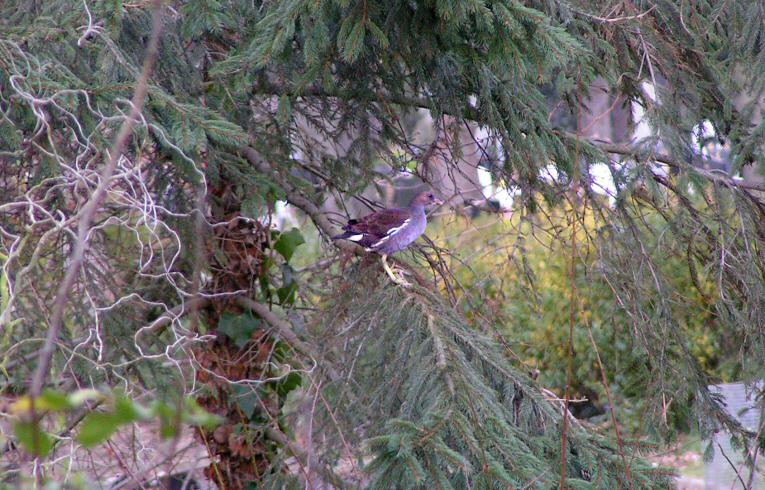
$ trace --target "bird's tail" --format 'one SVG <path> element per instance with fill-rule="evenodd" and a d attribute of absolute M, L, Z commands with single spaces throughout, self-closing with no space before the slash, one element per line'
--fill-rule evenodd
<path fill-rule="evenodd" d="M 368 239 L 364 233 L 362 233 L 351 231 L 347 231 L 340 235 L 333 236 L 332 239 L 333 240 L 345 239 L 356 243 L 361 245 L 366 246 Z"/>
<path fill-rule="evenodd" d="M 358 223 L 357 219 L 350 219 L 345 226 L 343 226 L 344 233 L 331 237 L 332 240 L 348 239 L 359 234 L 349 228 Z"/>

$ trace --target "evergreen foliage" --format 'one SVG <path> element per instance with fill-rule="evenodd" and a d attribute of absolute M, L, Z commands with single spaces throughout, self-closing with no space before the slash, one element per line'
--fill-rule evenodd
<path fill-rule="evenodd" d="M 58 287 L 72 263 L 80 222 L 98 188 L 107 190 L 88 229 L 83 266 L 69 289 L 62 328 L 55 340 L 48 382 L 65 393 L 83 386 L 120 385 L 132 398 L 194 395 L 227 420 L 226 430 L 210 435 L 232 467 L 253 472 L 224 475 L 214 463 L 207 476 L 232 489 L 254 480 L 310 478 L 311 455 L 299 455 L 281 418 L 287 394 L 301 381 L 327 381 L 324 435 L 342 425 L 347 440 L 321 442 L 322 479 L 343 486 L 335 467 L 340 459 L 370 466 L 370 484 L 379 487 L 552 486 L 560 476 L 560 409 L 484 334 L 476 317 L 463 316 L 427 287 L 404 291 L 359 280 L 327 301 L 327 289 L 338 269 L 335 251 L 323 247 L 317 265 L 298 271 L 277 245 L 281 236 L 270 227 L 278 200 L 300 209 L 325 238 L 338 217 L 321 210 L 401 171 L 403 160 L 428 184 L 439 159 L 447 175 L 459 174 L 462 152 L 481 151 L 499 186 L 518 192 L 517 203 L 571 253 L 563 258 L 578 262 L 576 246 L 562 229 L 575 227 L 591 205 L 598 227 L 584 239 L 598 255 L 593 267 L 608 283 L 653 381 L 638 396 L 658 414 L 666 410 L 668 400 L 688 401 L 708 434 L 722 424 L 738 433 L 744 447 L 755 437 L 726 416 L 706 386 L 717 379 L 694 357 L 682 316 L 696 305 L 683 290 L 689 287 L 655 265 L 666 257 L 684 257 L 693 287 L 703 296 L 710 329 L 735 336 L 731 371 L 746 381 L 760 380 L 765 363 L 763 187 L 732 178 L 739 169 L 764 168 L 762 102 L 765 64 L 762 2 L 625 0 L 606 6 L 591 0 L 284 0 L 197 0 L 161 2 L 161 41 L 141 116 L 109 182 L 99 181 L 119 128 L 126 123 L 152 29 L 151 1 L 11 0 L 0 3 L 0 342 L 3 394 L 23 394 L 39 358 Z M 586 425 L 569 427 L 565 484 L 572 487 L 665 486 L 665 478 Z M 655 134 L 625 147 L 583 137 L 582 109 L 594 80 L 604 79 L 614 96 L 643 107 Z M 437 137 L 463 127 L 483 129 L 486 148 L 463 148 L 457 137 L 425 142 L 401 122 L 427 112 Z M 700 132 L 707 120 L 729 152 L 734 167 L 725 172 L 706 170 Z M 595 197 L 591 165 L 606 162 L 615 184 L 613 205 Z M 454 285 L 438 249 L 425 250 L 438 287 L 455 300 Z M 78 418 L 46 421 L 49 431 L 67 439 Z M 35 475 L 64 478 L 54 456 L 36 465 Z M 289 455 L 307 461 L 305 472 L 287 471 Z M 546 209 L 564 211 L 565 225 L 544 220 Z M 507 260 L 528 277 L 524 258 Z M 6 474 L 24 474 L 15 460 Z M 545 178 L 549 166 L 557 168 L 557 179 Z M 257 318 L 235 322 L 249 309 Z M 713 278 L 709 292 L 699 277 Z M 245 399 L 250 417 L 240 416 Z"/>
<path fill-rule="evenodd" d="M 517 369 L 496 340 L 474 329 L 435 292 L 422 288 L 403 290 L 378 282 L 363 267 L 347 273 L 354 288 L 342 283 L 327 307 L 334 312 L 318 330 L 330 351 L 336 353 L 342 381 L 327 388 L 329 402 L 345 441 L 365 440 L 375 458 L 366 466 L 370 475 L 369 488 L 552 488 L 558 486 L 560 476 L 561 424 L 561 402 L 550 392 L 541 390 L 528 376 Z M 668 472 L 651 468 L 635 457 L 636 447 L 620 455 L 615 443 L 587 424 L 575 423 L 567 433 L 566 486 L 573 488 L 661 488 L 669 486 Z M 342 455 L 342 444 L 337 436 L 324 451 Z M 322 434 L 333 434 L 332 419 L 327 418 L 317 429 Z M 356 286 L 362 286 L 367 294 L 358 296 Z"/>
<path fill-rule="evenodd" d="M 509 259 L 503 254 L 493 254 L 470 262 L 469 266 L 450 265 L 455 275 L 468 292 L 463 312 L 472 318 L 477 316 L 507 337 L 510 347 L 520 360 L 539 372 L 539 383 L 552 391 L 563 392 L 567 382 L 566 372 L 558 367 L 566 364 L 568 331 L 560 327 L 568 323 L 571 298 L 570 255 L 569 245 L 561 237 L 537 233 L 548 220 L 536 220 L 534 216 L 501 220 L 486 216 L 467 224 L 457 223 L 441 224 L 434 232 L 452 237 L 439 245 L 449 250 L 471 249 L 480 250 L 487 240 L 495 248 L 513 247 L 521 236 L 533 235 L 539 246 L 528 244 L 512 266 L 504 266 Z M 651 354 L 644 336 L 635 337 L 629 311 L 621 307 L 610 286 L 629 289 L 640 284 L 625 276 L 629 270 L 621 254 L 622 262 L 615 262 L 615 250 L 587 240 L 588 234 L 602 233 L 604 242 L 625 231 L 600 228 L 596 209 L 588 208 L 584 213 L 577 234 L 581 262 L 577 262 L 576 289 L 582 292 L 576 299 L 579 313 L 573 340 L 576 361 L 573 379 L 574 398 L 587 399 L 572 406 L 573 414 L 594 413 L 602 420 L 610 419 L 609 409 L 614 409 L 621 423 L 638 431 L 665 430 L 669 425 L 684 430 L 697 426 L 697 414 L 691 413 L 689 400 L 674 404 L 663 413 L 654 416 L 672 420 L 664 427 L 646 427 L 646 379 L 650 376 Z M 729 382 L 742 378 L 739 345 L 732 344 L 728 331 L 716 328 L 716 315 L 707 309 L 715 290 L 714 277 L 707 272 L 690 275 L 687 254 L 672 249 L 678 242 L 667 239 L 665 247 L 657 243 L 652 231 L 667 227 L 659 214 L 646 212 L 643 223 L 637 223 L 637 236 L 646 248 L 658 275 L 666 279 L 664 296 L 683 296 L 685 300 L 668 303 L 669 314 L 685 337 L 691 356 L 708 375 Z M 566 213 L 554 208 L 549 213 L 549 224 L 565 227 Z M 683 344 L 673 342 L 665 344 L 672 358 L 679 356 Z M 604 388 L 600 374 L 599 358 L 606 367 L 608 386 Z M 481 235 L 468 235 L 472 225 L 482 227 Z M 664 393 L 678 396 L 686 391 L 673 387 Z M 609 388 L 614 399 L 612 404 L 604 390 Z M 672 376 L 663 381 L 668 384 L 678 379 Z M 656 293 L 644 295 L 650 299 Z"/>

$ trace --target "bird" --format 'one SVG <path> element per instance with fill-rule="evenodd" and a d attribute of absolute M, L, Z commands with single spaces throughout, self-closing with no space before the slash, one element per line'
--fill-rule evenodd
<path fill-rule="evenodd" d="M 350 219 L 343 228 L 344 233 L 332 237 L 333 240 L 345 239 L 356 243 L 364 247 L 366 251 L 380 254 L 383 268 L 394 283 L 405 285 L 405 282 L 397 279 L 388 265 L 386 260 L 388 256 L 405 249 L 419 237 L 426 230 L 427 220 L 425 213 L 425 207 L 432 204 L 439 205 L 444 204 L 431 191 L 425 191 L 416 195 L 407 208 L 388 208 L 377 211 L 358 219 Z"/>

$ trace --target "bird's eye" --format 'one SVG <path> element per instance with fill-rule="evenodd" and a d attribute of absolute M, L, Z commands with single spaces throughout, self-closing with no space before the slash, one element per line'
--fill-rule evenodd
<path fill-rule="evenodd" d="M 428 198 L 433 199 L 434 199 L 434 195 L 431 193 L 432 194 L 428 194 Z"/>

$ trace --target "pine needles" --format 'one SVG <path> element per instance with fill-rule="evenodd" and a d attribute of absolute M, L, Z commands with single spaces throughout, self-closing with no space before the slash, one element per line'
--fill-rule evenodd
<path fill-rule="evenodd" d="M 198 188 L 206 186 L 211 227 L 256 220 L 267 228 L 278 199 L 299 208 L 328 236 L 337 217 L 320 205 L 344 194 L 356 194 L 405 168 L 426 180 L 437 163 L 453 175 L 465 164 L 491 166 L 496 187 L 518 193 L 526 211 L 560 208 L 578 167 L 606 162 L 613 171 L 615 204 L 604 211 L 599 262 L 637 351 L 633 379 L 650 372 L 656 379 L 627 396 L 658 409 L 666 396 L 685 411 L 697 410 L 704 423 L 723 413 L 706 388 L 711 376 L 688 349 L 683 314 L 702 310 L 730 368 L 713 369 L 715 376 L 760 379 L 765 358 L 762 188 L 742 187 L 731 176 L 745 165 L 763 162 L 764 27 L 762 2 L 625 2 L 502 0 L 265 2 L 246 0 L 191 0 L 167 5 L 157 66 L 149 83 L 146 104 L 90 236 L 91 246 L 72 294 L 50 379 L 88 385 L 122 382 L 150 392 L 163 381 L 161 361 L 183 375 L 194 343 L 208 342 L 215 331 L 196 332 L 179 313 L 163 336 L 134 336 L 159 316 L 181 311 L 200 283 L 189 247 Z M 281 297 L 285 323 L 301 337 L 305 323 L 322 325 L 315 338 L 340 379 L 321 386 L 326 411 L 319 444 L 326 469 L 352 452 L 377 488 L 551 487 L 559 480 L 561 410 L 498 346 L 431 290 L 405 291 L 365 278 L 358 269 L 314 315 L 314 297 L 329 294 L 323 282 L 317 294 L 306 283 L 326 280 L 323 270 L 290 283 L 307 287 Z M 145 2 L 58 0 L 36 2 L 0 1 L 0 187 L 6 196 L 0 214 L 0 322 L 14 389 L 23 385 L 55 291 L 63 276 L 81 208 L 98 184 L 98 171 L 119 124 L 125 121 L 152 19 Z M 643 107 L 656 133 L 631 147 L 574 139 L 573 115 L 595 79 L 605 80 L 614 98 Z M 625 482 L 621 455 L 609 439 L 575 425 L 568 438 L 567 485 L 607 488 L 666 484 L 664 476 L 629 458 L 634 482 Z M 246 297 L 275 302 L 277 285 L 298 274 L 280 260 L 257 262 L 237 283 Z M 426 111 L 437 134 L 468 124 L 485 131 L 486 138 L 464 149 L 416 138 L 401 120 Z M 689 167 L 707 163 L 694 137 L 708 122 L 727 145 L 733 164 L 729 175 Z M 678 256 L 691 274 L 688 284 L 652 265 Z M 457 160 L 478 149 L 493 155 L 489 164 Z M 234 289 L 210 287 L 209 296 L 228 296 Z M 646 212 L 638 194 L 644 187 L 653 210 Z M 559 171 L 555 184 L 545 177 L 551 165 Z M 299 348 L 297 357 L 324 357 Z M 228 263 L 228 257 L 210 257 L 209 264 Z M 685 293 L 698 290 L 703 305 Z M 250 248 L 262 243 L 250 234 Z M 306 299 L 286 305 L 285 297 Z"/>
<path fill-rule="evenodd" d="M 326 392 L 346 439 L 352 439 L 363 456 L 362 441 L 373 457 L 365 469 L 370 476 L 369 488 L 550 488 L 558 485 L 560 457 L 561 405 L 510 362 L 495 340 L 471 327 L 461 315 L 445 303 L 437 293 L 421 288 L 409 290 L 363 278 L 358 270 L 348 279 L 353 285 L 327 305 L 328 319 L 319 331 L 338 366 L 344 366 L 340 376 L 348 382 L 330 386 Z M 628 454 L 632 482 L 624 481 L 625 469 L 614 442 L 591 427 L 576 423 L 568 433 L 567 484 L 572 488 L 654 488 L 668 485 L 668 472 L 648 468 L 644 463 Z M 328 441 L 323 454 L 331 454 L 337 442 Z M 323 435 L 331 432 L 323 425 Z"/>

